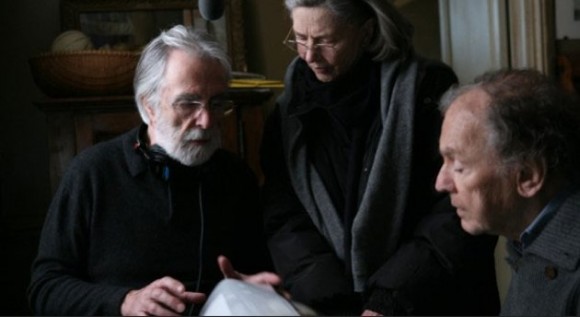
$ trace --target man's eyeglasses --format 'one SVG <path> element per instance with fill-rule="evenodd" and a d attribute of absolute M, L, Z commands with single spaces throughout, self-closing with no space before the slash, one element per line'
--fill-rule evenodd
<path fill-rule="evenodd" d="M 324 54 L 334 52 L 335 47 L 336 43 L 314 43 L 309 47 L 305 42 L 296 40 L 296 38 L 292 28 L 291 28 L 283 41 L 283 44 L 292 50 L 300 54 L 302 54 L 310 50 Z"/>
<path fill-rule="evenodd" d="M 227 115 L 232 112 L 236 105 L 230 100 L 213 100 L 206 104 L 202 102 L 194 100 L 178 100 L 172 105 L 180 115 L 187 116 L 193 115 L 194 116 L 198 116 L 203 108 L 206 108 L 212 115 L 219 116 L 223 116 Z"/>

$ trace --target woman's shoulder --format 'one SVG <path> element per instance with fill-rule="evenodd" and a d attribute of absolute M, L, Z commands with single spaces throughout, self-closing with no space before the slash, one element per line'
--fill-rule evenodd
<path fill-rule="evenodd" d="M 415 57 L 419 65 L 420 70 L 424 73 L 424 78 L 430 78 L 447 79 L 446 81 L 454 82 L 458 82 L 458 78 L 454 71 L 450 66 L 443 62 L 439 60 L 425 57 L 418 55 Z"/>
<path fill-rule="evenodd" d="M 455 72 L 450 66 L 439 60 L 419 56 L 415 56 L 419 70 L 419 96 L 428 99 L 438 100 L 442 94 L 452 86 L 458 83 L 458 78 Z"/>

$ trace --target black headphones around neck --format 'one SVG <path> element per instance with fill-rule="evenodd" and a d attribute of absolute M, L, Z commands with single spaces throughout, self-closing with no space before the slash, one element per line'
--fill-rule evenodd
<path fill-rule="evenodd" d="M 149 163 L 154 173 L 166 181 L 169 180 L 170 174 L 170 165 L 171 159 L 163 148 L 158 145 L 149 146 L 146 141 L 147 139 L 147 130 L 148 126 L 146 124 L 142 124 L 139 129 L 134 147 L 135 150 L 140 152 Z"/>

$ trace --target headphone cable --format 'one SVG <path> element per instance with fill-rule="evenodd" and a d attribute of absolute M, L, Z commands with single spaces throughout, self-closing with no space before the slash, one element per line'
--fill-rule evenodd
<path fill-rule="evenodd" d="M 201 284 L 202 269 L 203 259 L 203 251 L 204 229 L 204 212 L 203 208 L 202 189 L 202 184 L 200 180 L 198 191 L 198 196 L 200 215 L 200 236 L 198 250 L 199 250 L 198 261 L 198 275 L 196 285 L 195 292 L 199 292 Z M 193 310 L 196 304 L 191 304 L 188 315 L 191 316 L 193 315 Z"/>

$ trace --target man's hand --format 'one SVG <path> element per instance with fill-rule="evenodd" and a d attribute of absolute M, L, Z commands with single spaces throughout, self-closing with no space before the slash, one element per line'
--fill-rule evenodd
<path fill-rule="evenodd" d="M 153 282 L 142 289 L 130 291 L 126 296 L 121 306 L 121 314 L 124 316 L 145 316 L 149 315 L 164 316 L 179 316 L 186 308 L 187 304 L 197 304 L 205 302 L 206 296 L 202 293 L 187 292 L 184 285 L 180 282 L 170 277 L 164 277 Z"/>
<path fill-rule="evenodd" d="M 229 278 L 236 279 L 255 284 L 264 284 L 274 286 L 278 286 L 282 284 L 282 280 L 277 274 L 270 272 L 261 272 L 256 274 L 250 275 L 243 274 L 236 271 L 233 267 L 230 261 L 226 256 L 220 255 L 218 258 L 218 265 L 221 271 L 225 278 Z"/>

